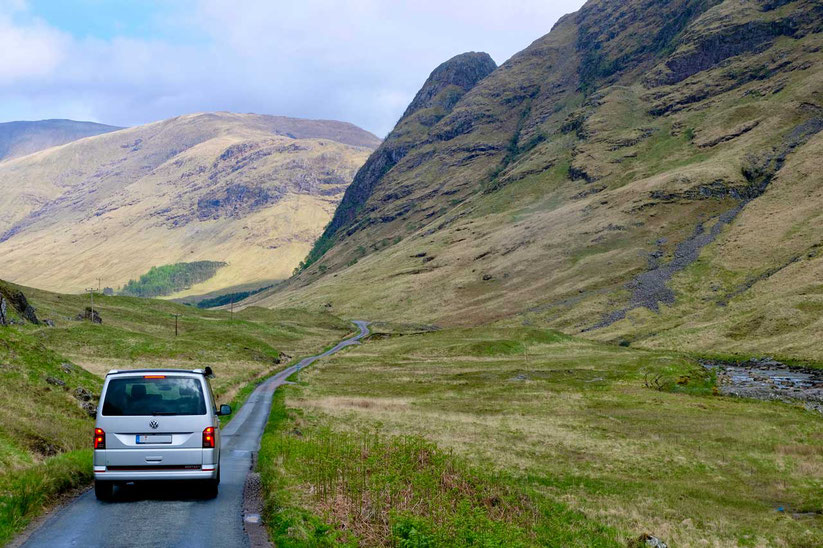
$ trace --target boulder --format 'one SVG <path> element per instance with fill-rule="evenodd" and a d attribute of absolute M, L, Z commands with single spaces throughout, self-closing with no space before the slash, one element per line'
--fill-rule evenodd
<path fill-rule="evenodd" d="M 82 402 L 81 406 L 87 413 L 91 418 L 96 417 L 97 413 L 97 406 L 91 402 Z"/>
<path fill-rule="evenodd" d="M 58 378 L 51 376 L 47 376 L 45 380 L 49 384 L 62 387 L 66 385 L 65 381 L 62 380 Z"/>
<path fill-rule="evenodd" d="M 75 398 L 81 401 L 86 402 L 90 402 L 94 397 L 93 393 L 87 389 L 83 387 L 77 387 L 74 393 Z"/>
<path fill-rule="evenodd" d="M 83 313 L 79 314 L 75 319 L 79 321 L 85 321 L 83 320 L 91 321 L 96 324 L 103 324 L 102 319 L 99 314 L 97 310 L 92 310 L 91 307 L 86 307 Z"/>

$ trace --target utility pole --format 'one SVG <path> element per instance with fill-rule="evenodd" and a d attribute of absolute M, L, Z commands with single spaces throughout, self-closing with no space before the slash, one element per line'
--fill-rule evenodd
<path fill-rule="evenodd" d="M 178 335 L 178 318 L 183 315 L 181 314 L 172 314 L 175 318 L 175 337 L 179 336 Z"/>
<path fill-rule="evenodd" d="M 94 304 L 93 297 L 95 290 L 94 288 L 87 288 L 86 291 L 90 293 L 91 307 L 90 319 L 92 323 L 93 325 L 94 323 Z"/>
<path fill-rule="evenodd" d="M 98 286 L 97 290 L 98 292 L 101 291 L 102 283 L 102 278 L 99 277 L 97 278 L 98 282 Z"/>

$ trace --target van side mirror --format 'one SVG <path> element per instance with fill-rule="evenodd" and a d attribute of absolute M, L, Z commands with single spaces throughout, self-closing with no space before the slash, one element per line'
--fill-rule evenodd
<path fill-rule="evenodd" d="M 231 415 L 232 411 L 231 406 L 229 405 L 224 404 L 222 405 L 221 405 L 219 410 L 218 415 L 222 416 Z"/>

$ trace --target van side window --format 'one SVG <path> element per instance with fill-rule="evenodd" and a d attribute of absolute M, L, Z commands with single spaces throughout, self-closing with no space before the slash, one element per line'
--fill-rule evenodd
<path fill-rule="evenodd" d="M 215 414 L 217 413 L 217 402 L 212 389 L 210 382 L 208 378 L 204 378 L 204 382 L 207 388 L 208 393 L 211 404 Z"/>

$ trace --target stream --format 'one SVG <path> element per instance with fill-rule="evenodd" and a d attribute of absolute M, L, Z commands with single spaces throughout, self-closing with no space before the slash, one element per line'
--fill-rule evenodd
<path fill-rule="evenodd" d="M 727 395 L 765 400 L 776 400 L 791 403 L 802 403 L 806 408 L 823 414 L 823 370 L 804 367 L 792 367 L 769 358 L 755 359 L 735 364 L 705 361 L 700 363 L 706 368 L 716 372 L 718 389 L 722 394 Z"/>

